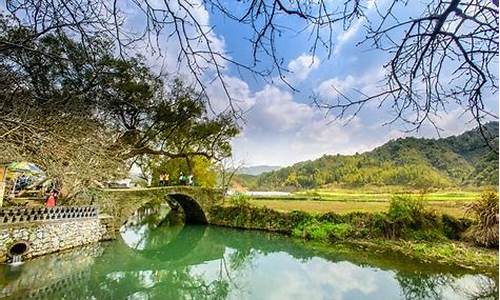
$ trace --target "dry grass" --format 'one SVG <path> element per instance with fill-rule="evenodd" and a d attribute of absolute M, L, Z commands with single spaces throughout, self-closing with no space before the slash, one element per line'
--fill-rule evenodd
<path fill-rule="evenodd" d="M 389 206 L 389 202 L 381 202 L 377 201 L 373 202 L 367 201 L 326 201 L 304 200 L 283 200 L 279 199 L 275 200 L 265 199 L 267 200 L 253 199 L 249 202 L 257 206 L 266 206 L 266 207 L 281 211 L 287 211 L 298 210 L 313 213 L 319 213 L 334 212 L 340 214 L 344 214 L 352 212 L 383 212 L 388 210 Z M 465 203 L 461 201 L 429 201 L 425 203 L 427 208 L 435 211 L 440 214 L 445 213 L 457 217 L 463 217 L 465 213 Z"/>
<path fill-rule="evenodd" d="M 489 192 L 482 195 L 480 200 L 472 203 L 467 208 L 467 212 L 477 217 L 478 223 L 472 226 L 467 233 L 467 238 L 474 241 L 478 245 L 498 248 L 499 230 L 499 217 L 498 213 L 499 209 L 499 201 L 498 194 L 494 192 Z"/>

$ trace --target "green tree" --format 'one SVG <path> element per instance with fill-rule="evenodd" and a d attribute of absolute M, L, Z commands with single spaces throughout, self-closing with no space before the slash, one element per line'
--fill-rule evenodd
<path fill-rule="evenodd" d="M 217 160 L 231 155 L 230 139 L 238 133 L 238 128 L 230 114 L 212 115 L 207 112 L 207 99 L 202 93 L 185 84 L 179 78 L 168 83 L 147 68 L 139 57 L 124 60 L 114 55 L 113 44 L 100 37 L 96 37 L 90 54 L 83 44 L 63 34 L 54 35 L 48 34 L 38 39 L 31 40 L 32 30 L 0 18 L 0 39 L 24 44 L 22 48 L 2 48 L 0 59 L 0 87 L 3 91 L 0 95 L 0 157 L 5 160 L 31 161 L 42 167 L 50 177 L 59 177 L 64 185 L 64 196 L 71 196 L 92 185 L 99 185 L 99 182 L 125 176 L 129 167 L 136 161 L 154 157 L 191 159 L 195 157 L 203 157 L 208 160 Z"/>

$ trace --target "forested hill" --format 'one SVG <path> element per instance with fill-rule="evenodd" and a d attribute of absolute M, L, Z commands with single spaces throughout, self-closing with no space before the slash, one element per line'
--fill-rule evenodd
<path fill-rule="evenodd" d="M 252 181 L 253 188 L 270 189 L 291 187 L 298 188 L 311 188 L 318 187 L 328 184 L 337 184 L 350 186 L 375 185 L 401 185 L 419 188 L 467 185 L 498 185 L 498 154 L 487 146 L 477 128 L 457 136 L 438 139 L 415 138 L 411 137 L 392 140 L 374 150 L 360 154 L 350 155 L 325 155 L 317 160 L 301 162 L 289 167 L 262 174 Z M 486 131 L 494 139 L 491 143 L 498 153 L 498 122 L 491 122 L 486 125 Z"/>

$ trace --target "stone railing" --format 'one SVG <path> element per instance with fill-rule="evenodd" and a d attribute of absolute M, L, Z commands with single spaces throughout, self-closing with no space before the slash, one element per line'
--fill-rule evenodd
<path fill-rule="evenodd" d="M 94 218 L 98 218 L 98 208 L 94 206 L 60 206 L 51 208 L 43 207 L 17 207 L 2 209 L 0 209 L 0 225 L 5 224 L 42 221 L 67 220 L 77 219 Z"/>

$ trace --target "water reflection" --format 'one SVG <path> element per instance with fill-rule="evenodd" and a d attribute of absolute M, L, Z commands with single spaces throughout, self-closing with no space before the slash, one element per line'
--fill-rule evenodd
<path fill-rule="evenodd" d="M 120 233 L 125 243 L 131 248 L 139 250 L 143 250 L 150 247 L 146 244 L 147 240 L 146 237 L 150 236 L 149 232 L 157 228 L 163 223 L 167 223 L 173 218 L 168 216 L 173 216 L 172 211 L 167 203 L 149 203 L 135 211 L 135 212 L 120 229 Z M 174 225 L 181 225 L 180 221 Z"/>
<path fill-rule="evenodd" d="M 396 258 L 355 251 L 342 251 L 305 246 L 301 243 L 282 236 L 268 233 L 201 226 L 160 226 L 165 223 L 176 223 L 168 219 L 145 225 L 138 217 L 131 228 L 121 228 L 124 239 L 29 261 L 15 270 L 5 265 L 0 268 L 1 296 L 23 299 L 35 295 L 37 299 L 59 299 L 63 298 L 86 299 L 347 299 L 495 299 L 498 292 L 497 276 L 474 274 L 462 269 L 449 269 L 442 266 L 418 264 Z M 127 241 L 127 230 L 132 230 L 136 237 L 131 241 Z"/>

